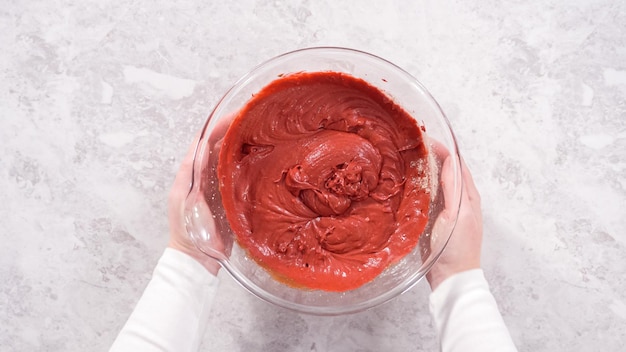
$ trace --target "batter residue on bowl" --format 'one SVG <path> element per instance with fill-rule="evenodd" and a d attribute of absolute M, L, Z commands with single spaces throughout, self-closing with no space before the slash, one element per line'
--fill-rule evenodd
<path fill-rule="evenodd" d="M 391 264 L 399 260 L 415 247 L 427 221 L 430 197 L 427 173 L 427 152 L 420 127 L 410 115 L 379 90 L 361 79 L 338 72 L 293 73 L 279 78 L 257 93 L 238 114 L 226 134 L 221 149 L 218 170 L 221 192 L 226 215 L 240 245 L 247 250 L 250 256 L 280 280 L 293 286 L 332 291 L 343 291 L 356 288 L 373 279 Z"/>

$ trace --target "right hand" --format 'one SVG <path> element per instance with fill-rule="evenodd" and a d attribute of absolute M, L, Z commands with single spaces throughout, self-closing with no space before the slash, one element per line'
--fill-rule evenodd
<path fill-rule="evenodd" d="M 483 230 L 481 206 L 481 199 L 473 180 L 472 175 L 461 157 L 461 164 L 463 183 L 460 208 L 457 220 L 456 226 L 444 251 L 427 275 L 427 279 L 433 291 L 446 279 L 455 274 L 468 270 L 480 268 L 480 260 Z M 451 167 L 451 156 L 447 156 L 442 167 L 442 186 L 446 195 L 446 186 L 453 184 L 453 171 Z M 445 208 L 441 215 L 450 219 L 455 215 Z"/>

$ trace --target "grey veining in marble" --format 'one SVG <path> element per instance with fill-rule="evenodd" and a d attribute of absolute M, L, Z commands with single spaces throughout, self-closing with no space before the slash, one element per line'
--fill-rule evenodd
<path fill-rule="evenodd" d="M 345 46 L 368 51 L 393 61 L 420 79 L 440 102 L 449 117 L 483 197 L 485 229 L 483 267 L 519 351 L 619 351 L 626 343 L 626 86 L 626 2 L 617 0 L 578 1 L 239 1 L 161 0 L 83 1 L 56 0 L 50 1 L 5 1 L 0 8 L 0 302 L 0 351 L 106 351 L 137 301 L 167 241 L 166 198 L 182 154 L 214 104 L 235 80 L 255 65 L 275 55 L 298 48 L 323 45 Z M 425 282 L 388 304 L 359 314 L 329 318 L 300 315 L 271 306 L 251 296 L 222 273 L 222 280 L 202 347 L 203 351 L 436 351 L 437 341 L 426 303 L 429 291 Z"/>

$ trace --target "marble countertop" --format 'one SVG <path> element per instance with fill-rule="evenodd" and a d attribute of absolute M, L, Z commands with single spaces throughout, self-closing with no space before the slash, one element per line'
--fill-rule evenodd
<path fill-rule="evenodd" d="M 320 1 L 97 1 L 42 0 L 5 2 L 0 12 L 0 234 L 0 351 L 106 351 L 133 308 L 167 242 L 166 198 L 184 151 L 216 102 L 236 79 L 263 60 L 297 48 L 326 45 L 351 47 L 383 56 L 416 76 L 437 98 L 448 115 L 482 195 L 485 227 L 483 254 L 484 270 L 519 351 L 618 351 L 626 344 L 626 37 L 626 2 L 622 1 Z M 257 300 L 223 273 L 202 351 L 435 351 L 439 347 L 426 303 L 429 291 L 426 281 L 386 305 L 356 315 L 319 317 L 296 314 Z"/>

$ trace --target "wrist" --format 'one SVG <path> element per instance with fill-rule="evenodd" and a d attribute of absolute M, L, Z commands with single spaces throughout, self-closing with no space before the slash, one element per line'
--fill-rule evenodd
<path fill-rule="evenodd" d="M 460 273 L 476 269 L 480 269 L 480 264 L 475 262 L 474 264 L 456 267 L 452 267 L 440 268 L 437 264 L 427 273 L 426 277 L 428 281 L 432 292 L 444 281 L 450 277 Z"/>
<path fill-rule="evenodd" d="M 209 272 L 216 277 L 221 266 L 216 260 L 212 258 L 201 252 L 195 248 L 189 248 L 186 246 L 178 244 L 174 241 L 170 241 L 167 247 L 174 249 L 187 255 L 195 260 L 205 268 Z"/>

